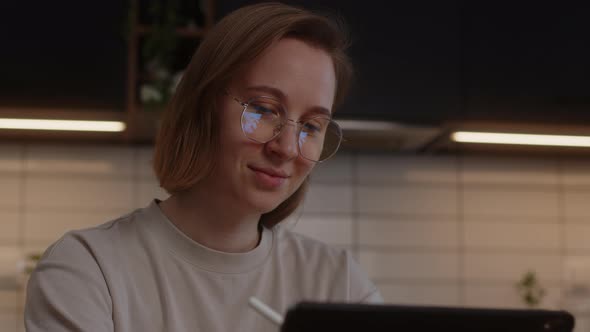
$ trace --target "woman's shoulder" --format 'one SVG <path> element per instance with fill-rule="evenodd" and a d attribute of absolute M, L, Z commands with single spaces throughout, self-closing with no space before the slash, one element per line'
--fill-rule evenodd
<path fill-rule="evenodd" d="M 72 252 L 81 251 L 91 252 L 98 250 L 116 250 L 117 244 L 126 242 L 120 240 L 129 240 L 133 237 L 141 217 L 141 208 L 98 225 L 84 228 L 69 230 L 47 248 L 43 256 L 45 258 L 67 255 L 68 257 Z"/>
<path fill-rule="evenodd" d="M 301 271 L 309 271 L 309 281 L 313 280 L 313 284 L 320 289 L 329 290 L 336 293 L 329 293 L 326 299 L 360 302 L 383 302 L 377 289 L 363 269 L 347 248 L 330 245 L 306 235 L 295 232 L 287 227 L 277 230 L 277 245 L 280 258 L 284 265 L 293 264 L 292 271 L 299 271 L 298 277 L 306 280 Z"/>

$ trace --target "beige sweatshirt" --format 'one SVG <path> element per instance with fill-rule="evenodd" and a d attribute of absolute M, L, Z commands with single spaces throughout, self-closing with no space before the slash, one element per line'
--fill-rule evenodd
<path fill-rule="evenodd" d="M 190 331 L 275 332 L 279 329 L 248 306 L 248 297 L 255 296 L 283 315 L 291 305 L 303 300 L 365 302 L 382 302 L 380 294 L 347 251 L 336 249 L 278 226 L 272 229 L 264 229 L 259 246 L 249 252 L 236 254 L 220 252 L 205 247 L 188 238 L 167 219 L 155 200 L 149 206 L 97 227 L 68 233 L 48 249 L 29 280 L 25 313 L 26 331 Z"/>

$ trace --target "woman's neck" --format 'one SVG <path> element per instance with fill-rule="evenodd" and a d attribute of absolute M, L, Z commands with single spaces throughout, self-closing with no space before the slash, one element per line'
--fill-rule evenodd
<path fill-rule="evenodd" d="M 261 231 L 258 226 L 259 215 L 246 215 L 222 202 L 216 202 L 214 198 L 196 191 L 174 195 L 159 204 L 163 212 L 176 227 L 193 240 L 206 247 L 219 251 L 233 253 L 246 252 L 255 248 L 260 241 Z"/>

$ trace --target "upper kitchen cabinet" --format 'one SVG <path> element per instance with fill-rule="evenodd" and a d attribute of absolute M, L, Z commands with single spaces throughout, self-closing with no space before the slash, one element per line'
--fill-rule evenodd
<path fill-rule="evenodd" d="M 551 124 L 590 124 L 590 40 L 587 36 L 590 32 L 590 6 L 584 2 L 562 1 L 558 2 L 520 1 L 464 1 L 462 18 L 462 54 L 464 95 L 465 99 L 463 120 L 499 120 L 519 122 Z"/>
<path fill-rule="evenodd" d="M 458 110 L 461 94 L 460 75 L 461 63 L 460 4 L 459 0 L 439 1 L 357 1 L 345 0 L 341 1 L 321 0 L 291 0 L 284 3 L 315 9 L 333 16 L 339 16 L 343 18 L 351 37 L 350 53 L 354 65 L 355 75 L 350 95 L 343 106 L 334 114 L 337 119 L 388 120 L 416 123 L 438 123 L 445 115 L 450 116 Z M 218 2 L 218 12 L 219 17 L 243 5 L 258 2 L 243 0 L 228 0 Z"/>
<path fill-rule="evenodd" d="M 455 115 L 461 102 L 460 68 L 460 27 L 458 17 L 460 10 L 458 1 L 401 1 L 381 2 L 373 1 L 374 5 L 369 2 L 348 1 L 346 7 L 339 9 L 347 18 L 352 38 L 352 43 L 350 52 L 356 71 L 356 76 L 348 102 L 336 116 L 343 118 L 391 120 L 400 122 L 426 124 L 438 124 L 443 113 L 448 117 Z"/>
<path fill-rule="evenodd" d="M 9 1 L 2 4 L 3 20 L 2 24 L 4 35 L 2 50 L 0 57 L 0 108 L 26 109 L 36 108 L 75 109 L 80 112 L 100 110 L 104 111 L 123 112 L 125 106 L 126 53 L 127 49 L 123 31 L 127 8 L 124 2 L 111 0 L 89 3 L 81 1 L 37 1 L 33 4 L 25 1 Z"/>
<path fill-rule="evenodd" d="M 590 39 L 586 38 L 590 31 L 590 5 L 582 2 L 563 1 L 546 4 L 537 1 L 457 0 L 376 1 L 283 0 L 287 3 L 342 16 L 351 36 L 350 54 L 356 71 L 350 96 L 335 114 L 336 119 L 386 120 L 438 129 L 447 128 L 448 122 L 489 121 L 552 124 L 590 124 Z M 194 0 L 164 1 L 160 0 L 106 1 L 90 4 L 70 0 L 56 3 L 40 2 L 33 7 L 23 2 L 2 3 L 2 12 L 6 13 L 10 37 L 0 53 L 0 117 L 30 117 L 36 113 L 55 118 L 69 116 L 97 119 L 119 119 L 127 124 L 126 132 L 111 137 L 123 142 L 151 142 L 156 131 L 159 113 L 170 96 L 170 92 L 201 40 L 215 21 L 241 6 L 261 2 L 254 0 Z"/>
<path fill-rule="evenodd" d="M 167 100 L 170 91 L 188 63 L 200 40 L 213 23 L 213 0 L 185 0 L 179 1 L 143 0 L 122 1 L 110 0 L 91 3 L 70 0 L 54 2 L 37 2 L 33 5 L 26 2 L 11 1 L 0 5 L 4 14 L 3 23 L 8 36 L 0 53 L 0 119 L 82 120 L 112 121 L 124 124 L 127 128 L 122 132 L 105 132 L 1 130 L 0 137 L 12 139 L 34 139 L 83 140 L 117 142 L 152 142 L 156 130 L 158 114 Z"/>
<path fill-rule="evenodd" d="M 37 1 L 33 3 L 20 1 L 5 1 L 0 5 L 3 15 L 2 24 L 4 35 L 2 49 L 0 53 L 0 116 L 3 120 L 3 125 L 11 119 L 24 120 L 38 119 L 45 120 L 78 120 L 115 121 L 121 124 L 125 119 L 125 92 L 127 49 L 124 31 L 127 8 L 125 2 L 115 1 L 87 2 L 71 1 Z M 123 132 L 80 132 L 47 130 L 39 131 L 1 129 L 0 136 L 1 140 L 26 139 L 42 140 L 51 139 L 83 139 L 113 141 L 121 140 Z"/>

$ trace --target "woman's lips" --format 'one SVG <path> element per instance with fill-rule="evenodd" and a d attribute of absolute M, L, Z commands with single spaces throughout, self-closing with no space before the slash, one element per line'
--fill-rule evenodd
<path fill-rule="evenodd" d="M 254 172 L 257 183 L 264 188 L 271 189 L 275 189 L 281 186 L 285 182 L 288 177 L 284 172 L 273 170 L 248 166 Z"/>

